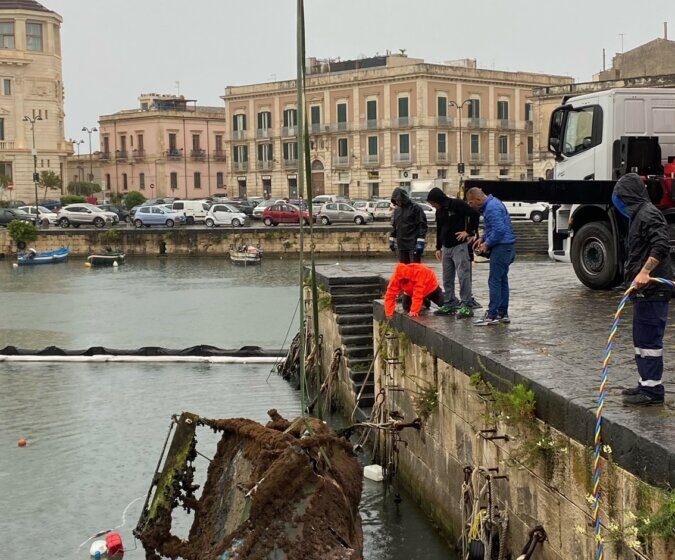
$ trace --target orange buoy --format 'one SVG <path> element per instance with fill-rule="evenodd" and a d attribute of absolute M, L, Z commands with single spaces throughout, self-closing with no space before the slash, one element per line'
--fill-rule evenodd
<path fill-rule="evenodd" d="M 25 447 L 27 444 L 27 440 L 25 439 L 20 439 L 18 442 L 18 446 L 21 447 Z"/>

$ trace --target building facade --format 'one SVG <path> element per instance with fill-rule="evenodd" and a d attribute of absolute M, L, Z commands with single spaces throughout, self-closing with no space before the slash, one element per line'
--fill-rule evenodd
<path fill-rule="evenodd" d="M 64 138 L 64 95 L 60 36 L 62 17 L 33 0 L 0 0 L 0 176 L 4 176 L 2 183 L 9 181 L 13 186 L 12 197 L 29 202 L 35 197 L 33 180 L 34 164 L 32 123 L 24 120 L 25 116 L 35 121 L 34 128 L 35 148 L 37 155 L 37 172 L 52 170 L 60 176 L 64 176 L 66 158 L 72 151 L 72 146 Z M 7 189 L 0 188 L 0 199 L 8 196 Z"/>
<path fill-rule="evenodd" d="M 341 194 L 351 198 L 387 197 L 396 186 L 410 186 L 412 182 L 441 178 L 449 192 L 456 192 L 460 183 L 459 162 L 465 163 L 463 178 L 518 179 L 532 175 L 533 149 L 533 113 L 528 100 L 534 87 L 561 85 L 573 82 L 571 78 L 548 75 L 478 69 L 471 59 L 447 64 L 431 64 L 402 55 L 389 55 L 344 62 L 308 60 L 307 119 L 310 136 L 312 182 L 315 194 Z M 247 196 L 297 197 L 298 136 L 295 80 L 247 86 L 226 87 L 224 97 L 226 113 L 227 184 L 232 195 Z M 461 120 L 457 105 L 462 105 Z"/>
<path fill-rule="evenodd" d="M 105 184 L 102 179 L 101 170 L 101 162 L 99 154 L 92 154 L 91 158 L 88 153 L 79 155 L 75 154 L 66 159 L 64 191 L 66 191 L 69 183 L 76 182 L 85 182 L 90 181 L 98 184 L 103 188 Z"/>
<path fill-rule="evenodd" d="M 195 100 L 188 100 L 181 96 L 153 94 L 144 94 L 139 97 L 140 107 L 100 117 L 100 151 L 97 155 L 100 161 L 101 177 L 107 193 L 124 193 L 130 191 L 140 191 L 148 198 L 167 196 L 186 198 L 198 198 L 216 194 L 226 194 L 225 110 L 223 108 L 198 106 Z"/>

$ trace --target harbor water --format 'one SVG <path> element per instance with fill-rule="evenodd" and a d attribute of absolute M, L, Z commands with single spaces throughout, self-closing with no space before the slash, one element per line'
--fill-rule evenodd
<path fill-rule="evenodd" d="M 5 422 L 0 434 L 0 513 L 1 557 L 6 560 L 88 558 L 88 544 L 77 549 L 91 534 L 118 526 L 127 547 L 134 547 L 132 533 L 149 485 L 167 432 L 171 415 L 186 410 L 211 418 L 246 417 L 265 422 L 267 409 L 275 408 L 287 418 L 300 414 L 299 393 L 270 371 L 270 365 L 196 364 L 31 364 L 2 364 L 0 371 L 0 416 Z M 74 260 L 62 265 L 13 269 L 11 263 L 0 261 L 0 347 L 42 348 L 51 345 L 74 349 L 97 345 L 118 348 L 157 346 L 180 348 L 203 343 L 230 348 L 251 344 L 274 349 L 297 331 L 297 322 L 290 324 L 298 303 L 298 260 L 267 260 L 260 269 L 234 267 L 220 259 L 133 259 L 119 269 L 85 269 L 83 261 Z M 361 507 L 367 560 L 434 560 L 454 557 L 427 519 L 404 493 L 400 506 L 383 493 L 382 485 L 365 481 Z M 142 549 L 125 552 L 126 559 L 143 559 Z M 205 433 L 199 441 L 207 447 L 213 443 Z M 197 458 L 197 468 L 206 469 L 206 459 Z M 28 446 L 20 449 L 16 441 L 26 437 Z"/>

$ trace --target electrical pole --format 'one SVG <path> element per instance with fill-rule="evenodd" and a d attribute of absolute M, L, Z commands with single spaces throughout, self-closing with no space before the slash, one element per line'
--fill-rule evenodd
<path fill-rule="evenodd" d="M 459 156 L 460 160 L 457 167 L 460 180 L 458 194 L 461 195 L 461 191 L 463 184 L 463 176 L 465 172 L 465 164 L 463 160 L 463 140 L 462 117 L 462 110 L 464 106 L 471 103 L 472 99 L 467 99 L 460 104 L 454 101 L 449 101 L 448 106 L 452 107 L 452 106 L 456 107 L 458 116 L 459 126 Z"/>
<path fill-rule="evenodd" d="M 34 165 L 33 178 L 35 193 L 35 211 L 36 227 L 39 227 L 40 222 L 38 208 L 38 188 L 40 180 L 40 177 L 37 171 L 37 153 L 35 139 L 35 123 L 42 120 L 41 116 L 33 114 L 33 117 L 25 116 L 23 117 L 23 121 L 31 124 L 32 138 L 32 152 Z"/>

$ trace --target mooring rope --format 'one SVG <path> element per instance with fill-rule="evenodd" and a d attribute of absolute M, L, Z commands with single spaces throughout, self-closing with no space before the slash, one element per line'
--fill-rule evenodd
<path fill-rule="evenodd" d="M 601 467 L 600 463 L 602 426 L 603 412 L 605 403 L 609 366 L 621 317 L 625 307 L 631 295 L 636 289 L 636 285 L 631 285 L 624 293 L 615 313 L 603 361 L 603 366 L 596 410 L 595 442 L 594 454 L 593 493 L 593 517 L 596 546 L 596 560 L 604 560 L 604 549 L 602 537 L 602 528 L 600 512 L 600 487 Z M 663 278 L 650 278 L 651 281 L 674 287 L 675 283 Z"/>

